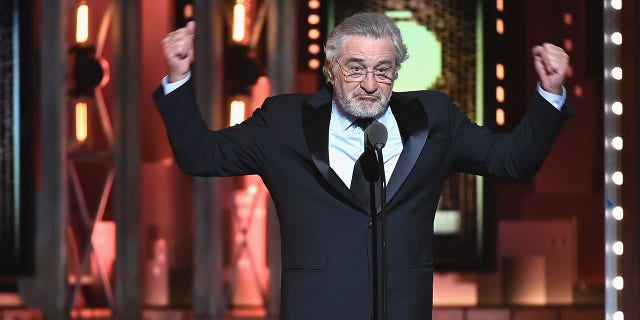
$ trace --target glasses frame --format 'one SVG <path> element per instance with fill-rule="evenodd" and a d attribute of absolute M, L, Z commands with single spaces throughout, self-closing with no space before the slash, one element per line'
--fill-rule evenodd
<path fill-rule="evenodd" d="M 335 63 L 338 65 L 342 72 L 345 82 L 354 83 L 359 83 L 365 80 L 368 74 L 372 73 L 376 82 L 383 84 L 390 84 L 394 82 L 396 78 L 397 70 L 397 66 L 393 64 L 389 66 L 389 71 L 391 71 L 391 75 L 392 76 L 388 77 L 384 74 L 376 74 L 378 67 L 375 67 L 370 70 L 367 68 L 361 73 L 350 73 L 349 69 L 336 60 Z M 354 79 L 354 77 L 357 78 L 359 79 Z"/>

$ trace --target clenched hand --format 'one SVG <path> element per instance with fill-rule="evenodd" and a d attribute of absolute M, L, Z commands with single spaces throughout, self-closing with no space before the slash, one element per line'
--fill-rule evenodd
<path fill-rule="evenodd" d="M 569 63 L 569 55 L 561 48 L 549 43 L 544 43 L 541 45 L 535 46 L 532 50 L 534 65 L 539 78 L 542 89 L 548 92 L 556 94 L 561 94 L 563 84 Z"/>
<path fill-rule="evenodd" d="M 196 26 L 194 21 L 189 21 L 185 27 L 176 30 L 166 35 L 162 41 L 163 51 L 168 70 L 168 78 L 169 82 L 175 82 L 185 78 L 190 69 L 190 66 L 194 59 L 194 44 L 195 28 Z"/>

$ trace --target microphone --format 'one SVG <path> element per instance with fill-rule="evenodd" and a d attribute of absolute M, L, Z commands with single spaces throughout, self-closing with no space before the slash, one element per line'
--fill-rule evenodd
<path fill-rule="evenodd" d="M 365 141 L 367 142 L 368 146 L 372 148 L 377 150 L 381 150 L 385 145 L 387 141 L 388 137 L 388 133 L 386 127 L 382 123 L 378 122 L 373 122 L 365 129 L 364 133 Z"/>

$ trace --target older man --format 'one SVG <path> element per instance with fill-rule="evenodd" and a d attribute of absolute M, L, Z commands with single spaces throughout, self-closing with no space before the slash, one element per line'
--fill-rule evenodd
<path fill-rule="evenodd" d="M 472 122 L 442 93 L 430 91 L 404 93 L 392 91 L 398 70 L 407 57 L 407 51 L 395 23 L 383 14 L 361 13 L 348 18 L 334 29 L 325 45 L 326 61 L 324 70 L 331 82 L 315 94 L 293 94 L 271 97 L 248 119 L 239 125 L 216 131 L 210 130 L 203 120 L 196 105 L 190 73 L 193 52 L 194 22 L 171 33 L 162 41 L 169 74 L 153 95 L 163 118 L 178 165 L 185 173 L 201 176 L 260 175 L 274 200 L 279 218 L 282 243 L 282 319 L 370 319 L 372 315 L 373 269 L 377 262 L 372 260 L 370 201 L 361 199 L 350 189 L 355 166 L 365 147 L 360 119 L 364 118 L 382 123 L 387 128 L 389 137 L 383 152 L 386 191 L 388 275 L 388 319 L 431 319 L 432 303 L 433 260 L 432 245 L 434 215 L 444 182 L 452 171 L 505 178 L 527 178 L 537 171 L 546 157 L 557 134 L 573 109 L 566 99 L 562 84 L 568 64 L 568 57 L 563 50 L 548 43 L 532 49 L 534 62 L 539 78 L 539 85 L 526 114 L 517 128 L 509 134 L 493 132 Z"/>

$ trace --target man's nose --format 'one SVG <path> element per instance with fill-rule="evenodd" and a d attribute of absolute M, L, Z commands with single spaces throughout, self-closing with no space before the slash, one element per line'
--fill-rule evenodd
<path fill-rule="evenodd" d="M 375 78 L 373 74 L 373 72 L 368 72 L 365 76 L 365 77 L 360 84 L 361 88 L 366 91 L 366 92 L 371 93 L 375 92 L 378 88 L 378 83 Z"/>

